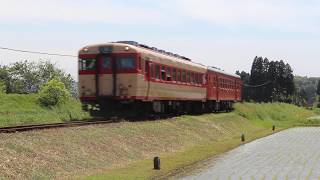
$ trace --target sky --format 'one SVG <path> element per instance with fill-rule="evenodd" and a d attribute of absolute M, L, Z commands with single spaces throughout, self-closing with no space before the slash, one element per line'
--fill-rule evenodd
<path fill-rule="evenodd" d="M 255 56 L 266 57 L 270 60 L 283 60 L 291 65 L 295 74 L 305 76 L 320 76 L 320 62 L 317 58 L 320 54 L 319 48 L 320 38 L 320 1 L 314 0 L 214 0 L 163 0 L 159 1 L 141 0 L 80 0 L 76 1 L 66 0 L 0 0 L 0 47 L 4 47 L 43 52 L 77 55 L 78 50 L 87 45 L 92 44 L 123 40 L 131 40 L 183 55 L 203 64 L 218 67 L 233 73 L 237 70 L 250 71 L 251 65 Z M 33 61 L 50 60 L 77 79 L 77 58 L 27 54 L 0 50 L 0 64 L 9 64 L 16 61 L 27 60 Z"/>

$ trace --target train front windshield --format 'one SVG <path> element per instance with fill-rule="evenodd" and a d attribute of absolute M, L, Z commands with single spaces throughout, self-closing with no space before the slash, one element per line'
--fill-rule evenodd
<path fill-rule="evenodd" d="M 99 65 L 103 67 L 101 68 L 105 70 L 109 70 L 114 66 L 112 65 L 115 60 L 116 63 L 116 69 L 119 70 L 132 70 L 136 69 L 137 65 L 136 58 L 132 57 L 114 57 L 112 58 L 108 56 L 104 56 L 98 61 L 100 61 Z M 79 59 L 79 70 L 96 70 L 97 66 L 97 60 L 92 58 L 93 59 Z"/>
<path fill-rule="evenodd" d="M 79 69 L 82 70 L 95 70 L 96 68 L 96 59 L 79 59 Z"/>

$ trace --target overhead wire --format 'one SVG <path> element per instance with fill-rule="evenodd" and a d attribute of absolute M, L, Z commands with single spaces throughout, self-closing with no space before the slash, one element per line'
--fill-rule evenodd
<path fill-rule="evenodd" d="M 246 84 L 242 84 L 244 85 L 242 86 L 255 88 L 265 86 L 273 82 L 274 81 L 268 81 L 264 83 L 259 85 L 254 85 Z"/>
<path fill-rule="evenodd" d="M 35 54 L 48 55 L 53 56 L 68 57 L 76 57 L 78 56 L 65 54 L 53 53 L 41 52 L 35 51 L 23 50 L 19 49 L 15 49 L 11 48 L 3 47 L 0 46 L 1 51 L 2 50 L 5 50 L 17 52 L 28 53 Z"/>

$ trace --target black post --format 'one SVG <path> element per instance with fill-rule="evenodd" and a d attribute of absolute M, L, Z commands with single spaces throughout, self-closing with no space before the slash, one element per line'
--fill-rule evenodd
<path fill-rule="evenodd" d="M 245 142 L 245 135 L 243 133 L 241 136 L 241 141 L 244 142 Z"/>
<path fill-rule="evenodd" d="M 154 170 L 160 170 L 160 158 L 158 157 L 154 157 Z"/>
<path fill-rule="evenodd" d="M 275 125 L 273 125 L 272 130 L 275 131 Z"/>

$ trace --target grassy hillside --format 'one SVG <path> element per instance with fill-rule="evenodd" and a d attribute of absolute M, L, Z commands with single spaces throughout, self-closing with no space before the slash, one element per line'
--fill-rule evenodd
<path fill-rule="evenodd" d="M 57 129 L 11 134 L 12 135 L 0 134 L 0 138 L 5 140 L 0 141 L 0 156 L 6 158 L 0 167 L 0 178 L 17 179 L 71 178 L 100 179 L 148 179 L 160 176 L 166 178 L 167 174 L 180 172 L 185 167 L 233 148 L 241 144 L 240 135 L 244 132 L 248 141 L 273 133 L 271 125 L 276 124 L 278 130 L 294 126 L 298 124 L 309 124 L 308 117 L 314 116 L 314 112 L 286 104 L 257 104 L 245 103 L 235 105 L 236 111 L 231 113 L 210 114 L 195 116 L 183 116 L 171 119 L 155 121 L 136 122 L 132 123 L 124 122 L 93 126 Z M 154 156 L 161 156 L 162 169 L 158 171 L 152 170 L 152 160 Z"/>
<path fill-rule="evenodd" d="M 46 108 L 39 105 L 37 101 L 37 94 L 0 94 L 0 126 L 21 125 L 39 123 L 50 123 L 61 122 L 70 120 L 75 119 L 82 119 L 90 117 L 86 112 L 82 111 L 81 104 L 77 101 L 73 99 L 68 100 L 65 104 L 52 108 Z"/>

